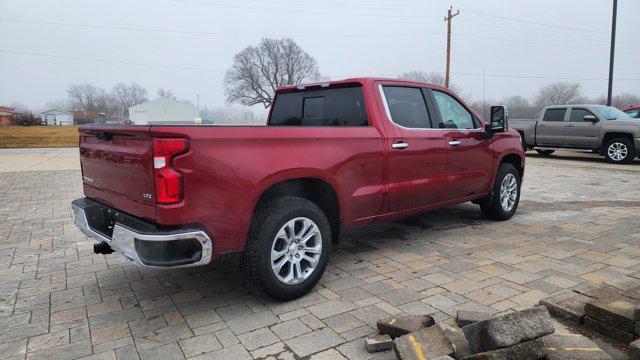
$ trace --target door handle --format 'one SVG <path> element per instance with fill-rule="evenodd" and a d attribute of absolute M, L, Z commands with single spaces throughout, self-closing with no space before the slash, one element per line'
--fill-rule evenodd
<path fill-rule="evenodd" d="M 566 127 L 574 127 L 574 125 L 568 124 L 567 123 Z"/>
<path fill-rule="evenodd" d="M 392 148 L 397 149 L 403 149 L 408 147 L 408 144 L 405 142 L 399 142 L 392 144 Z"/>
<path fill-rule="evenodd" d="M 462 143 L 461 142 L 460 140 L 453 140 L 448 142 L 448 144 L 451 146 L 458 146 Z"/>

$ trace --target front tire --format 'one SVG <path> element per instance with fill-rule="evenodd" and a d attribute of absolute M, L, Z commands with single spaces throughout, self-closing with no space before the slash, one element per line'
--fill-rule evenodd
<path fill-rule="evenodd" d="M 249 284 L 273 298 L 281 300 L 289 300 L 297 298 L 309 292 L 319 281 L 327 266 L 332 243 L 330 225 L 323 211 L 315 204 L 305 199 L 296 197 L 280 197 L 272 200 L 257 209 L 250 228 L 244 253 L 241 259 L 241 267 Z"/>
<path fill-rule="evenodd" d="M 623 138 L 617 138 L 609 141 L 605 146 L 604 151 L 604 155 L 606 160 L 611 163 L 628 163 L 632 162 L 635 156 L 635 151 L 634 144 L 630 140 Z"/>
<path fill-rule="evenodd" d="M 535 149 L 536 152 L 541 155 L 546 156 L 553 154 L 555 151 L 556 150 L 551 150 Z"/>
<path fill-rule="evenodd" d="M 492 192 L 490 203 L 480 205 L 481 211 L 486 218 L 493 220 L 502 221 L 510 219 L 515 213 L 519 204 L 521 185 L 521 178 L 519 173 L 513 165 L 509 163 L 502 163 L 499 168 L 497 173 Z"/>

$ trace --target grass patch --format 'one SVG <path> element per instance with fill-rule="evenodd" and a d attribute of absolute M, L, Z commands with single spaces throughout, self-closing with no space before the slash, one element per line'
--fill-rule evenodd
<path fill-rule="evenodd" d="M 77 126 L 21 126 L 11 125 L 9 126 L 0 126 L 0 148 L 32 148 L 55 147 L 77 147 L 79 135 Z"/>

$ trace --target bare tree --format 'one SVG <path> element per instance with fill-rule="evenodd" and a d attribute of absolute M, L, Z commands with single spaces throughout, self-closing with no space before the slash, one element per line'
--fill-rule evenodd
<path fill-rule="evenodd" d="M 56 100 L 47 102 L 46 104 L 47 108 L 51 109 L 52 108 L 65 111 L 72 111 L 74 107 L 72 101 L 69 99 L 59 99 L 61 100 Z"/>
<path fill-rule="evenodd" d="M 624 93 L 613 96 L 612 101 L 612 106 L 621 109 L 632 106 L 640 104 L 640 96 L 628 93 Z M 602 95 L 590 101 L 591 102 L 599 104 L 606 104 L 607 100 L 606 96 Z"/>
<path fill-rule="evenodd" d="M 581 100 L 585 98 L 581 97 L 580 83 L 559 82 L 555 82 L 541 88 L 535 95 L 535 104 L 539 106 L 544 106 L 568 104 L 579 102 Z"/>
<path fill-rule="evenodd" d="M 232 67 L 226 73 L 224 81 L 225 85 L 226 102 L 229 104 L 234 102 L 249 106 L 260 104 L 267 108 L 271 105 L 276 87 L 286 85 L 298 84 L 319 79 L 320 75 L 316 60 L 306 52 L 290 38 L 278 39 L 265 38 L 256 46 L 250 46 L 235 55 Z"/>
<path fill-rule="evenodd" d="M 133 82 L 129 84 L 121 83 L 116 84 L 113 89 L 111 95 L 112 99 L 119 109 L 121 114 L 124 116 L 128 116 L 128 108 L 141 103 L 147 101 L 147 90 Z"/>
<path fill-rule="evenodd" d="M 99 112 L 108 113 L 110 102 L 110 97 L 104 89 L 90 84 L 78 84 L 76 85 L 72 85 L 68 88 L 67 93 L 71 101 L 72 108 L 88 112 Z"/>
<path fill-rule="evenodd" d="M 442 73 L 434 72 L 427 73 L 423 71 L 410 71 L 408 72 L 403 72 L 398 78 L 409 81 L 421 82 L 435 85 L 443 87 L 445 86 L 445 77 Z M 462 89 L 462 88 L 455 84 L 450 82 L 449 86 L 448 88 L 454 92 L 466 101 L 470 100 L 470 94 L 465 94 Z"/>
<path fill-rule="evenodd" d="M 172 90 L 160 88 L 157 90 L 157 94 L 158 98 L 162 98 L 175 100 L 177 99 L 175 95 L 173 94 Z"/>

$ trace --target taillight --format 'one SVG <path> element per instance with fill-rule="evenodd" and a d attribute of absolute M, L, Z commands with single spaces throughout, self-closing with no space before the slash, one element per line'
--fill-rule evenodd
<path fill-rule="evenodd" d="M 154 145 L 154 158 L 153 162 L 154 168 L 156 195 L 156 202 L 162 204 L 168 204 L 180 201 L 182 194 L 182 174 L 171 167 L 172 163 L 172 158 L 182 153 L 188 148 L 188 143 L 186 139 L 172 138 L 156 138 L 153 143 Z"/>

